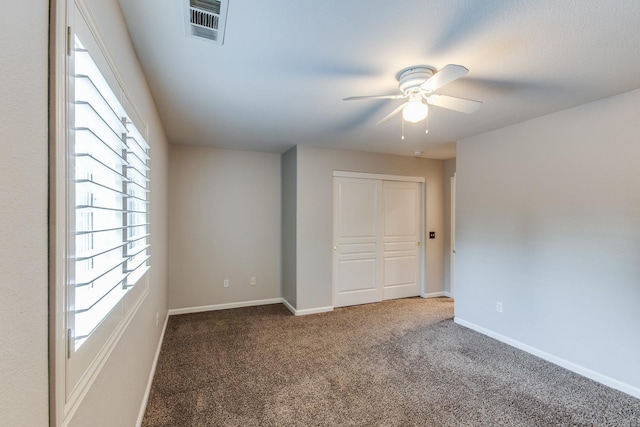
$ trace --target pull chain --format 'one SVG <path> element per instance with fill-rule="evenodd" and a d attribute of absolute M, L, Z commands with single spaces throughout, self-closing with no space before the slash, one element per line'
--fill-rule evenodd
<path fill-rule="evenodd" d="M 428 124 L 428 119 L 429 121 L 428 114 L 425 120 L 426 126 L 425 134 L 428 134 L 429 133 Z"/>
<path fill-rule="evenodd" d="M 401 115 L 402 131 L 402 135 L 401 139 L 403 140 L 405 139 L 404 130 L 404 119 Z"/>

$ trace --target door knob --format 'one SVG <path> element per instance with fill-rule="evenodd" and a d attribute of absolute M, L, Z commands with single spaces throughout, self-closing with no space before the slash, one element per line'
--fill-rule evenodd
<path fill-rule="evenodd" d="M 338 249 L 338 246 L 336 245 L 334 245 L 333 249 L 334 251 Z"/>
<path fill-rule="evenodd" d="M 421 242 L 419 240 L 417 243 L 417 246 L 421 246 Z"/>

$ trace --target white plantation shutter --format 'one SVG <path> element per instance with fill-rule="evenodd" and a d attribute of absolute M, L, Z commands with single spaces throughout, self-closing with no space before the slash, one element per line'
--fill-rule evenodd
<path fill-rule="evenodd" d="M 68 169 L 73 183 L 72 196 L 72 209 L 75 216 L 75 240 L 72 244 L 73 264 L 70 280 L 69 311 L 72 315 L 74 351 L 82 345 L 136 283 L 142 278 L 149 267 L 149 147 L 142 134 L 132 123 L 118 98 L 107 83 L 90 54 L 76 37 L 75 41 L 74 106 L 74 134 L 73 167 Z"/>
<path fill-rule="evenodd" d="M 50 324 L 52 333 L 50 342 L 51 370 L 52 421 L 57 425 L 69 425 L 77 410 L 150 293 L 150 184 L 151 170 L 150 147 L 147 141 L 147 124 L 128 87 L 139 88 L 142 81 L 129 74 L 120 74 L 120 63 L 110 55 L 110 47 L 98 31 L 95 17 L 84 0 L 52 2 L 51 97 L 50 194 L 51 294 Z M 118 60 L 130 61 L 127 56 Z"/>

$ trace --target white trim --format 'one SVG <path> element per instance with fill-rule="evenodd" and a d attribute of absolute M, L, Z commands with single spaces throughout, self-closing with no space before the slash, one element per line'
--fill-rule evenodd
<path fill-rule="evenodd" d="M 419 291 L 421 295 L 426 292 L 427 286 L 427 243 L 429 239 L 427 231 L 427 184 L 426 180 L 420 185 L 422 191 L 421 192 L 420 208 L 419 212 L 420 220 L 420 240 L 421 244 L 418 252 L 420 259 L 420 269 L 419 273 L 420 277 Z"/>
<path fill-rule="evenodd" d="M 286 299 L 282 298 L 282 303 L 291 313 L 295 315 L 296 314 L 296 310 Z"/>
<path fill-rule="evenodd" d="M 212 311 L 255 306 L 275 304 L 281 303 L 292 313 L 297 316 L 313 314 L 333 311 L 334 307 L 333 306 L 321 307 L 299 310 L 294 308 L 288 301 L 283 298 L 274 298 L 270 299 L 247 301 L 203 306 L 172 309 L 168 311 L 168 316 L 176 315 Z"/>
<path fill-rule="evenodd" d="M 323 307 L 318 307 L 307 309 L 296 309 L 294 314 L 297 316 L 309 315 L 314 314 L 329 312 L 333 312 L 334 308 L 333 306 L 327 306 Z"/>
<path fill-rule="evenodd" d="M 212 311 L 255 306 L 274 304 L 282 303 L 282 298 L 274 298 L 270 299 L 247 301 L 201 306 L 172 309 L 168 311 L 168 315 L 174 315 Z"/>
<path fill-rule="evenodd" d="M 50 26 L 49 65 L 50 69 L 49 82 L 49 120 L 50 124 L 49 139 L 50 158 L 49 163 L 49 261 L 50 265 L 49 282 L 49 293 L 50 297 L 49 310 L 49 418 L 51 427 L 62 425 L 65 411 L 66 350 L 66 286 L 58 286 L 66 281 L 66 261 L 56 258 L 54 254 L 64 254 L 66 241 L 66 148 L 67 116 L 66 111 L 67 95 L 67 56 L 66 52 L 68 16 L 66 0 L 53 0 L 50 7 Z"/>
<path fill-rule="evenodd" d="M 396 175 L 388 175 L 382 174 L 366 173 L 343 171 L 337 171 L 333 170 L 333 177 L 357 178 L 364 179 L 373 179 L 380 180 L 395 181 L 414 182 L 425 183 L 425 177 L 400 176 Z"/>
<path fill-rule="evenodd" d="M 455 295 L 455 272 L 456 250 L 455 246 L 456 232 L 456 217 L 455 213 L 456 209 L 456 174 L 454 171 L 454 176 L 450 180 L 450 240 L 449 244 L 450 248 L 449 261 L 450 261 L 449 282 L 449 291 L 452 297 Z"/>
<path fill-rule="evenodd" d="M 454 322 L 458 324 L 490 337 L 557 365 L 607 386 L 623 392 L 640 399 L 640 388 L 628 384 L 561 358 L 498 333 L 454 316 Z"/>
<path fill-rule="evenodd" d="M 334 310 L 334 306 L 319 307 L 299 310 L 294 308 L 288 301 L 282 298 L 282 303 L 290 312 L 296 316 L 299 316 L 315 314 L 327 312 L 330 312 Z"/>
<path fill-rule="evenodd" d="M 450 295 L 449 293 L 444 291 L 439 291 L 441 292 L 421 293 L 420 297 L 425 298 L 429 298 L 446 297 L 450 297 Z"/>
<path fill-rule="evenodd" d="M 163 343 L 167 325 L 169 317 L 168 313 L 165 317 L 165 321 L 162 330 L 153 362 L 144 396 L 141 405 L 138 417 L 136 424 L 136 427 L 140 427 L 142 423 L 146 409 L 147 404 L 156 370 L 157 364 Z"/>

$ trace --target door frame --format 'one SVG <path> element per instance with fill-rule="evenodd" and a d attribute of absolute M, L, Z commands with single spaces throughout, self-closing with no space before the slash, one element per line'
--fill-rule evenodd
<path fill-rule="evenodd" d="M 421 185 L 420 196 L 420 221 L 419 225 L 420 229 L 419 233 L 421 241 L 419 252 L 420 263 L 418 268 L 420 277 L 418 279 L 420 296 L 426 293 L 426 246 L 427 241 L 426 228 L 426 189 L 427 189 L 425 177 L 395 175 L 341 171 L 334 170 L 332 174 L 332 180 L 337 177 L 366 179 L 388 181 L 415 182 Z M 334 296 L 336 284 L 335 280 L 336 262 L 336 253 L 332 249 L 332 306 L 334 306 Z M 332 240 L 335 235 L 335 205 L 332 208 Z M 331 248 L 335 245 L 334 241 Z"/>
<path fill-rule="evenodd" d="M 449 276 L 450 280 L 450 286 L 449 293 L 451 298 L 455 298 L 455 260 L 456 252 L 455 245 L 456 223 L 455 221 L 456 217 L 456 173 L 451 177 L 450 196 L 450 272 Z"/>

